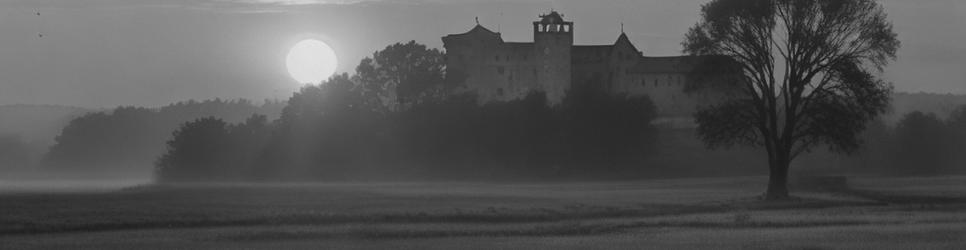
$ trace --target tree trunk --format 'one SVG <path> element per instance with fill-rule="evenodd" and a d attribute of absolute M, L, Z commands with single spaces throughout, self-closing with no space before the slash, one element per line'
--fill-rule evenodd
<path fill-rule="evenodd" d="M 787 186 L 788 182 L 788 171 L 790 164 L 788 157 L 778 155 L 769 163 L 770 173 L 768 187 L 764 196 L 764 200 L 780 200 L 789 198 L 789 194 Z"/>

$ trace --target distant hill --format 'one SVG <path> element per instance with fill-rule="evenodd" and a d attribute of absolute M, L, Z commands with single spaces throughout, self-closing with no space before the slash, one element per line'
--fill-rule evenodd
<path fill-rule="evenodd" d="M 280 116 L 284 102 L 267 102 L 263 104 L 256 104 L 247 100 L 215 100 L 181 102 L 158 108 L 128 107 L 119 107 L 110 111 L 92 112 L 75 118 L 63 124 L 63 128 L 43 158 L 42 165 L 48 169 L 56 169 L 62 172 L 129 174 L 141 177 L 149 176 L 153 168 L 153 162 L 163 151 L 174 130 L 184 123 L 205 117 L 216 117 L 231 123 L 238 123 L 255 114 L 266 115 L 271 121 Z"/>
<path fill-rule="evenodd" d="M 918 111 L 929 113 L 934 113 L 942 118 L 948 117 L 951 112 L 959 106 L 966 105 L 966 95 L 943 94 L 925 93 L 901 93 L 895 93 L 893 97 L 892 110 L 883 118 L 890 123 L 895 123 L 905 115 L 911 112 Z"/>
<path fill-rule="evenodd" d="M 33 145 L 39 145 L 48 146 L 54 143 L 54 138 L 67 123 L 74 118 L 78 117 L 94 110 L 77 107 L 52 105 L 30 105 L 18 104 L 16 105 L 4 105 L 0 106 L 0 135 L 14 135 Z"/>

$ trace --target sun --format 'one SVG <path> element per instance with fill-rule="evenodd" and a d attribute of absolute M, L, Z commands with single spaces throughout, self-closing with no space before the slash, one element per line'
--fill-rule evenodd
<path fill-rule="evenodd" d="M 299 42 L 290 50 L 286 58 L 286 65 L 291 77 L 300 83 L 307 84 L 318 84 L 325 80 L 335 73 L 337 65 L 337 58 L 334 50 L 322 41 L 311 39 L 307 39 Z"/>

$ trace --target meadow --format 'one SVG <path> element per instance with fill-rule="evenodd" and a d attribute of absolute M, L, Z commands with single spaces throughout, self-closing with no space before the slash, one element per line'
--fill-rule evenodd
<path fill-rule="evenodd" d="M 761 177 L 656 180 L 598 183 L 392 183 L 141 185 L 117 189 L 37 191 L 22 190 L 0 193 L 0 249 L 53 248 L 88 249 L 223 249 L 235 248 L 386 249 L 657 249 L 680 248 L 754 249 L 960 249 L 966 247 L 966 177 L 910 178 L 850 177 L 848 189 L 813 191 L 793 188 L 794 200 L 769 202 L 756 200 L 767 180 Z"/>

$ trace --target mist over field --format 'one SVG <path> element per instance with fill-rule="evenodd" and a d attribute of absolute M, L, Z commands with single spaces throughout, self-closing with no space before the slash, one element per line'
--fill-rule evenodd
<path fill-rule="evenodd" d="M 896 0 L 486 1 L 278 0 L 124 1 L 0 1 L 0 249 L 829 249 L 966 249 L 966 101 L 965 48 L 966 3 L 950 0 L 908 2 Z"/>
<path fill-rule="evenodd" d="M 234 111 L 221 108 L 217 102 L 182 104 L 199 106 L 178 111 L 172 106 L 167 106 L 160 111 L 129 109 L 121 112 L 141 112 L 141 116 L 121 118 L 118 110 L 92 110 L 79 108 L 52 106 L 11 105 L 0 107 L 0 146 L 5 148 L 5 156 L 1 157 L 0 180 L 37 188 L 47 185 L 66 187 L 58 181 L 80 180 L 87 185 L 97 181 L 146 183 L 155 179 L 153 170 L 156 159 L 165 151 L 163 144 L 179 124 L 211 115 L 225 119 L 230 122 L 241 122 L 250 114 L 263 114 L 269 117 L 280 117 L 283 103 L 269 103 L 259 108 L 257 104 L 237 104 Z M 890 165 L 903 154 L 912 155 L 908 151 L 892 153 L 899 149 L 895 131 L 904 117 L 912 112 L 935 113 L 937 120 L 948 120 L 957 106 L 966 105 L 966 96 L 896 93 L 890 110 L 864 134 L 865 149 L 854 155 L 837 155 L 822 151 L 812 152 L 796 165 L 797 170 L 827 174 L 864 174 L 883 175 L 908 173 Z M 634 167 L 638 173 L 634 176 L 622 171 L 619 175 L 575 178 L 588 180 L 640 178 L 738 176 L 760 175 L 765 173 L 764 162 L 754 157 L 756 152 L 748 147 L 725 150 L 707 150 L 699 140 L 690 138 L 694 130 L 685 128 L 658 128 L 644 167 Z M 442 178 L 426 174 L 411 173 L 391 174 L 367 172 L 373 180 L 417 181 Z M 95 118 L 100 114 L 112 115 L 112 119 L 81 126 L 82 117 Z M 474 174 L 477 180 L 514 181 L 525 179 L 518 175 L 514 177 L 486 177 Z M 111 142 L 95 137 L 96 133 L 124 133 Z M 54 139 L 64 133 L 89 136 L 69 140 L 64 135 L 60 142 Z M 534 180 L 575 179 L 571 177 L 549 177 L 540 173 L 542 178 L 528 178 Z M 922 137 L 929 128 L 909 132 L 911 137 Z M 134 124 L 158 124 L 154 120 L 162 121 L 168 125 L 149 127 Z M 77 132 L 63 130 L 70 123 L 76 123 Z M 133 136 L 151 134 L 151 139 Z M 64 156 L 56 164 L 57 152 Z M 365 175 L 349 180 L 366 180 Z M 91 141 L 102 141 L 92 146 Z M 211 108 L 199 108 L 206 105 Z"/>

